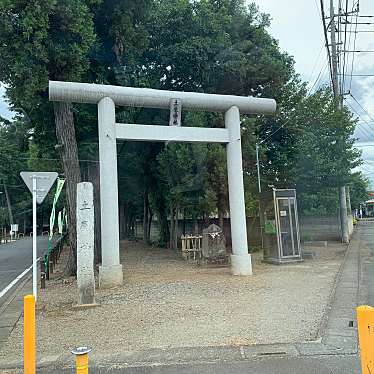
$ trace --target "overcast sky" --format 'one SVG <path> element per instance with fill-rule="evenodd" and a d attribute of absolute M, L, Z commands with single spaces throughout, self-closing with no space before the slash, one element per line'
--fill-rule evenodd
<path fill-rule="evenodd" d="M 296 64 L 296 69 L 303 79 L 309 82 L 311 86 L 315 83 L 322 68 L 321 78 L 316 86 L 328 82 L 328 75 L 327 64 L 326 51 L 324 47 L 324 40 L 322 23 L 320 13 L 320 0 L 254 0 L 262 11 L 271 15 L 272 21 L 270 32 L 279 42 L 281 49 L 294 56 Z M 372 77 L 353 77 L 351 85 L 347 83 L 347 88 L 351 87 L 351 92 L 367 113 L 348 95 L 346 101 L 362 119 L 356 129 L 355 136 L 358 140 L 357 145 L 362 151 L 362 156 L 364 163 L 361 169 L 370 179 L 374 190 L 374 76 Z M 353 74 L 374 74 L 374 53 L 355 53 Z M 374 33 L 357 33 L 356 50 L 374 50 Z M 374 0 L 360 0 L 360 15 L 374 15 Z M 358 30 L 374 30 L 374 25 L 359 25 Z M 328 14 L 330 1 L 324 0 L 326 14 Z M 374 19 L 362 18 L 359 22 L 374 22 Z M 350 51 L 353 49 L 353 33 L 352 35 Z M 339 0 L 334 0 L 336 8 Z M 351 7 L 354 0 L 349 0 Z M 349 65 L 351 66 L 351 59 Z"/>
<path fill-rule="evenodd" d="M 259 5 L 260 10 L 271 15 L 272 21 L 270 32 L 279 42 L 280 48 L 295 57 L 296 69 L 303 79 L 316 87 L 329 81 L 328 75 L 326 55 L 319 4 L 320 0 L 253 0 Z M 346 84 L 351 87 L 351 91 L 367 113 L 351 98 L 347 97 L 346 101 L 360 116 L 362 120 L 356 130 L 355 135 L 358 139 L 358 147 L 363 150 L 364 163 L 362 170 L 372 181 L 374 187 L 374 77 L 353 77 L 352 84 Z M 356 53 L 354 63 L 354 74 L 374 74 L 374 53 Z M 357 37 L 356 50 L 374 50 L 374 33 L 359 33 Z M 360 0 L 360 15 L 374 15 L 374 0 Z M 10 119 L 11 115 L 4 99 L 0 99 L 0 115 Z M 374 25 L 359 25 L 359 30 L 374 30 Z M 324 0 L 326 13 L 329 13 L 329 0 Z M 0 96 L 4 95 L 4 89 L 0 84 Z M 374 22 L 370 19 L 360 19 L 361 22 Z M 334 0 L 336 7 L 339 0 Z M 353 4 L 353 0 L 349 0 L 349 4 Z"/>

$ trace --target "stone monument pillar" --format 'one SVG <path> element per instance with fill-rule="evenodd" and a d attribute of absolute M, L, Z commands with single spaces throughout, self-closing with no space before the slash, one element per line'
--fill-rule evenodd
<path fill-rule="evenodd" d="M 94 266 L 94 216 L 93 193 L 93 184 L 88 182 L 83 182 L 77 184 L 77 274 L 78 296 L 78 305 L 91 305 L 95 304 L 95 289 Z"/>

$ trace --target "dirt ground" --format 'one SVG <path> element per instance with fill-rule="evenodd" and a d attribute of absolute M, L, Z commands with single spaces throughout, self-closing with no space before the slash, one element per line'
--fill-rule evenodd
<path fill-rule="evenodd" d="M 315 340 L 329 300 L 335 278 L 344 257 L 345 247 L 330 242 L 327 247 L 307 247 L 315 253 L 314 259 L 308 259 L 301 263 L 278 266 L 261 263 L 261 253 L 252 254 L 254 275 L 249 277 L 235 277 L 230 275 L 229 268 L 200 267 L 181 258 L 179 254 L 163 249 L 146 247 L 140 242 L 123 242 L 121 258 L 124 269 L 124 286 L 107 290 L 97 289 L 96 299 L 100 306 L 92 309 L 79 310 L 72 307 L 76 302 L 76 284 L 74 278 L 64 279 L 59 272 L 47 284 L 47 289 L 39 293 L 37 319 L 37 348 L 39 357 L 67 354 L 73 346 L 88 345 L 94 349 L 92 354 L 117 353 L 150 349 L 193 346 L 240 345 Z M 21 320 L 12 333 L 7 344 L 0 353 L 0 361 L 10 362 L 22 356 L 23 328 Z M 63 254 L 60 269 L 65 259 Z"/>

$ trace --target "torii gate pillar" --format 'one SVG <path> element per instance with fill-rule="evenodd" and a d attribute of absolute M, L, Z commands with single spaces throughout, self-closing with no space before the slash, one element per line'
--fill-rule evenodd
<path fill-rule="evenodd" d="M 98 102 L 98 119 L 100 174 L 100 198 L 101 220 L 101 238 L 102 264 L 99 268 L 99 287 L 109 287 L 123 284 L 123 276 L 122 265 L 120 264 L 119 245 L 119 229 L 118 206 L 118 187 L 117 164 L 116 131 L 115 124 L 115 105 L 112 99 L 108 97 L 105 97 Z"/>
<path fill-rule="evenodd" d="M 233 275 L 252 275 L 251 255 L 248 252 L 247 235 L 245 206 L 242 161 L 240 121 L 240 113 L 238 108 L 233 105 L 225 114 L 225 126 L 229 131 L 229 141 L 227 144 L 227 164 L 228 182 L 229 198 L 230 214 L 231 236 L 232 243 L 231 270 Z"/>

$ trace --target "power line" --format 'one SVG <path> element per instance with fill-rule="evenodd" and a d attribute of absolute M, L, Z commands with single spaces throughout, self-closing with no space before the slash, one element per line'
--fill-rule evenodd
<path fill-rule="evenodd" d="M 325 18 L 324 4 L 323 0 L 320 0 L 321 14 L 323 26 L 324 36 L 325 40 L 325 44 L 327 52 L 328 58 L 329 63 L 330 73 L 331 82 L 333 82 L 332 68 L 331 53 L 330 55 L 329 43 L 327 34 L 326 17 Z"/>
<path fill-rule="evenodd" d="M 360 103 L 353 95 L 351 92 L 349 94 L 353 99 L 359 106 L 367 115 L 373 122 L 374 120 L 374 119 L 371 115 Z M 364 121 L 367 123 L 369 123 L 366 120 Z"/>
<path fill-rule="evenodd" d="M 345 50 L 346 49 L 347 41 L 347 31 L 348 13 L 348 0 L 346 0 L 346 20 L 344 34 L 344 45 L 343 49 Z M 346 54 L 344 54 L 343 59 L 343 76 L 342 83 L 341 92 L 344 92 L 344 88 L 346 67 L 346 63 L 347 57 L 346 59 Z M 350 39 L 349 42 L 350 44 Z"/>
<path fill-rule="evenodd" d="M 341 53 L 374 53 L 374 50 L 343 50 L 341 51 L 339 52 Z"/>
<path fill-rule="evenodd" d="M 372 22 L 357 22 L 358 25 L 374 25 L 374 23 Z M 360 17 L 359 15 L 358 17 Z"/>
<path fill-rule="evenodd" d="M 354 39 L 353 48 L 354 50 L 356 48 L 357 36 L 358 21 L 359 11 L 358 13 L 359 5 L 359 0 L 357 3 L 357 9 L 355 25 L 355 35 Z M 352 82 L 352 77 L 354 66 L 355 54 L 353 54 L 352 57 L 351 70 L 350 77 L 349 90 L 351 90 Z"/>
<path fill-rule="evenodd" d="M 350 76 L 357 77 L 374 77 L 374 74 L 350 74 Z M 344 74 L 340 74 L 338 75 L 342 75 Z"/>
<path fill-rule="evenodd" d="M 321 76 L 329 65 L 331 68 L 331 57 L 328 45 L 327 31 L 325 21 L 325 16 L 324 9 L 323 0 L 320 0 L 321 7 L 321 11 L 318 6 L 317 0 L 315 0 L 315 2 L 318 12 L 318 14 L 320 10 L 321 12 L 322 21 L 324 25 L 325 45 L 327 49 L 328 58 L 327 65 L 326 64 L 322 65 L 322 66 L 318 75 L 314 83 L 310 89 L 309 90 L 307 95 L 309 95 L 312 90 L 319 81 Z M 275 134 L 286 126 L 291 120 L 291 118 L 290 118 L 277 129 L 263 139 L 258 142 L 258 144 L 262 144 L 263 143 L 270 138 Z M 317 64 L 321 53 L 323 48 L 323 44 L 322 46 L 318 56 L 315 64 L 312 70 L 311 77 L 313 73 Z M 332 80 L 331 70 L 330 68 L 330 74 Z"/>
<path fill-rule="evenodd" d="M 370 123 L 364 120 L 358 112 L 346 101 L 346 103 L 357 116 L 370 127 L 367 128 L 357 127 L 358 129 L 362 129 L 362 132 L 369 131 L 366 133 L 368 138 L 373 137 L 374 137 L 374 133 L 370 126 Z M 369 132 L 370 130 L 370 134 Z"/>
<path fill-rule="evenodd" d="M 328 60 L 327 63 L 326 63 L 322 66 L 320 71 L 314 83 L 310 88 L 308 91 L 307 96 L 309 96 L 315 86 L 319 83 L 320 79 L 324 73 L 325 71 L 328 67 Z"/>
<path fill-rule="evenodd" d="M 365 129 L 365 130 L 372 131 L 373 131 L 370 126 L 371 124 L 363 118 L 361 116 L 352 106 L 352 105 L 348 104 L 350 103 L 346 101 L 345 102 L 357 116 L 357 117 L 361 119 L 361 121 L 368 125 L 370 127 L 366 128 Z M 361 123 L 360 125 L 362 125 Z M 374 136 L 374 133 L 373 134 Z"/>
<path fill-rule="evenodd" d="M 320 58 L 324 45 L 323 43 L 322 45 L 319 52 L 313 67 L 312 71 L 308 80 L 309 81 L 310 81 L 312 77 L 316 67 Z"/>
<path fill-rule="evenodd" d="M 373 33 L 374 31 L 374 30 L 358 30 L 356 31 L 347 31 L 347 33 L 357 33 L 355 34 L 360 33 Z"/>
<path fill-rule="evenodd" d="M 258 144 L 262 144 L 263 143 L 268 139 L 272 137 L 272 136 L 283 128 L 284 128 L 285 125 L 291 121 L 291 119 L 289 119 L 277 129 L 265 138 L 261 140 Z"/>
<path fill-rule="evenodd" d="M 362 135 L 363 133 L 365 137 L 369 138 L 372 136 L 365 130 L 367 129 L 357 126 L 356 129 L 362 132 Z M 374 134 L 373 135 L 374 137 Z"/>
<path fill-rule="evenodd" d="M 349 30 L 345 29 L 345 41 L 347 36 L 348 31 L 352 32 L 353 20 L 355 14 L 356 16 L 356 22 L 358 13 L 357 8 L 355 11 L 355 4 L 354 2 L 352 6 L 352 10 L 350 13 L 350 26 Z M 342 86 L 342 92 L 346 91 L 345 90 L 346 74 L 348 68 L 349 60 L 349 55 L 345 54 L 344 55 L 344 61 L 343 76 L 343 80 L 344 82 Z M 350 49 L 351 47 L 352 33 L 349 33 L 348 47 L 347 48 L 345 43 L 344 48 L 345 49 Z M 351 69 L 350 75 L 352 75 L 353 71 L 353 66 Z"/>
<path fill-rule="evenodd" d="M 316 7 L 318 16 L 320 14 L 320 10 L 318 5 L 317 0 L 314 0 Z"/>

